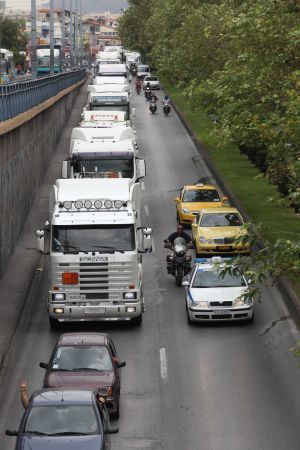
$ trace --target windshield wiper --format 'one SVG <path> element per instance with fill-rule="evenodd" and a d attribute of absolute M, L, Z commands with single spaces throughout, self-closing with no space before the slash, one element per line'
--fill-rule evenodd
<path fill-rule="evenodd" d="M 96 434 L 94 433 L 90 433 L 78 432 L 66 431 L 64 432 L 60 432 L 49 434 L 49 436 L 62 436 L 67 435 L 65 436 L 70 435 L 87 435 Z"/>
<path fill-rule="evenodd" d="M 107 369 L 100 369 L 88 367 L 82 367 L 78 368 L 70 369 L 73 371 L 98 371 L 100 372 L 107 371 Z"/>
<path fill-rule="evenodd" d="M 49 436 L 49 434 L 44 432 L 36 431 L 32 430 L 34 431 L 28 430 L 30 431 L 25 431 L 25 434 L 41 435 Z"/>
<path fill-rule="evenodd" d="M 124 253 L 124 250 L 118 250 L 114 247 L 110 246 L 93 246 L 91 247 L 105 250 L 110 250 L 112 254 L 113 253 L 117 252 Z"/>

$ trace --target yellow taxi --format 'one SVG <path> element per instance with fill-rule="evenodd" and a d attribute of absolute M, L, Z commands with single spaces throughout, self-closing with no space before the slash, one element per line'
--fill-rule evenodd
<path fill-rule="evenodd" d="M 243 228 L 244 222 L 241 215 L 237 209 L 232 207 L 221 207 L 217 208 L 207 208 L 203 209 L 196 215 L 192 224 L 192 233 L 197 256 L 211 255 L 234 254 L 249 255 L 251 250 L 250 243 L 244 241 L 244 239 L 239 239 L 247 236 L 247 230 Z"/>
<path fill-rule="evenodd" d="M 219 207 L 224 206 L 224 203 L 229 200 L 226 196 L 221 198 L 219 191 L 215 186 L 198 183 L 194 185 L 187 185 L 182 188 L 180 192 L 180 196 L 175 199 L 176 204 L 177 220 L 179 224 L 187 225 L 191 224 L 194 220 L 196 214 L 203 208 Z"/>

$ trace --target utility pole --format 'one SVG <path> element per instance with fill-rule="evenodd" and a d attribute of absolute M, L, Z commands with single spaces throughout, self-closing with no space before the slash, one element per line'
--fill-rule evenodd
<path fill-rule="evenodd" d="M 75 47 L 75 64 L 77 67 L 78 63 L 78 0 L 74 0 L 76 1 L 75 8 L 76 9 L 75 14 L 75 37 L 74 41 Z"/>
<path fill-rule="evenodd" d="M 70 66 L 71 72 L 73 69 L 74 62 L 73 45 L 73 8 L 73 4 L 72 0 L 70 0 Z"/>
<path fill-rule="evenodd" d="M 37 44 L 36 33 L 36 0 L 31 0 L 31 76 L 32 78 L 36 78 L 37 72 L 37 55 L 36 48 Z"/>
<path fill-rule="evenodd" d="M 54 73 L 54 10 L 53 12 L 54 4 L 54 0 L 50 0 L 50 75 L 53 75 Z"/>
<path fill-rule="evenodd" d="M 83 55 L 83 30 L 82 13 L 82 0 L 80 0 L 80 65 L 82 65 Z"/>
<path fill-rule="evenodd" d="M 61 21 L 61 64 L 62 70 L 64 73 L 65 69 L 65 49 L 66 45 L 65 30 L 65 0 L 62 0 L 62 4 Z"/>

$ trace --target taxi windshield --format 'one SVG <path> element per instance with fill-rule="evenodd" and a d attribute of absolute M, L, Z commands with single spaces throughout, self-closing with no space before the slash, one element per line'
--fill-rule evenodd
<path fill-rule="evenodd" d="M 206 213 L 208 214 L 203 214 L 200 224 L 201 227 L 219 227 L 238 226 L 242 226 L 242 221 L 240 217 L 237 213 Z"/>
<path fill-rule="evenodd" d="M 195 275 L 192 286 L 194 288 L 205 288 L 228 287 L 242 287 L 246 285 L 244 278 L 239 274 L 232 274 L 226 273 L 223 278 L 217 270 L 208 270 L 198 269 Z"/>
<path fill-rule="evenodd" d="M 220 202 L 221 200 L 219 195 L 217 191 L 213 189 L 200 189 L 196 190 L 186 190 L 184 193 L 182 201 L 185 202 Z"/>

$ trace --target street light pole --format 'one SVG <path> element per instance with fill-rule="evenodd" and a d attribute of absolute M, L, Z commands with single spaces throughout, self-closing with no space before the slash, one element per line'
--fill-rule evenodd
<path fill-rule="evenodd" d="M 65 0 L 62 0 L 62 4 L 61 23 L 61 63 L 62 71 L 65 71 L 65 48 L 66 44 L 65 31 Z"/>
<path fill-rule="evenodd" d="M 73 55 L 73 4 L 72 0 L 70 0 L 70 67 L 72 71 L 73 69 L 74 62 Z"/>
<path fill-rule="evenodd" d="M 37 44 L 36 33 L 36 0 L 31 0 L 31 78 L 35 78 L 37 74 L 37 55 L 36 48 Z"/>
<path fill-rule="evenodd" d="M 82 0 L 80 0 L 80 63 L 82 66 L 83 54 L 83 38 L 82 34 L 83 31 L 82 26 L 83 26 L 82 19 Z"/>
<path fill-rule="evenodd" d="M 50 75 L 53 75 L 54 73 L 54 0 L 50 0 Z"/>
<path fill-rule="evenodd" d="M 75 0 L 76 4 L 75 2 L 75 31 L 74 29 L 75 35 L 74 43 L 75 45 L 75 64 L 77 67 L 78 63 L 78 0 Z"/>

